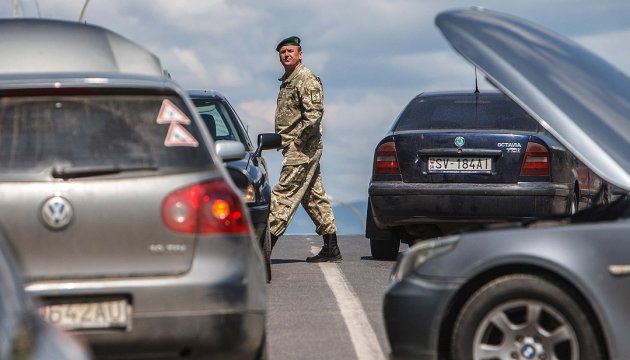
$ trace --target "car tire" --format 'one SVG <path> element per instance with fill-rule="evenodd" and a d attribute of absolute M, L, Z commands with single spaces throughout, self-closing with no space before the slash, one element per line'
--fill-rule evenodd
<path fill-rule="evenodd" d="M 400 243 L 399 239 L 380 240 L 376 239 L 370 239 L 371 253 L 374 258 L 380 260 L 396 260 L 399 251 Z"/>
<path fill-rule="evenodd" d="M 569 198 L 567 200 L 567 213 L 570 215 L 574 214 L 579 210 L 579 206 L 578 197 L 576 193 L 572 191 L 570 194 Z"/>
<path fill-rule="evenodd" d="M 451 360 L 467 360 L 491 358 L 505 358 L 566 359 L 578 359 L 601 360 L 602 355 L 597 342 L 597 338 L 588 317 L 572 295 L 554 283 L 540 277 L 526 274 L 516 274 L 502 277 L 491 281 L 473 294 L 459 313 L 452 336 Z"/>
<path fill-rule="evenodd" d="M 265 264 L 266 280 L 267 283 L 270 283 L 271 279 L 271 255 L 272 249 L 270 231 L 266 228 L 262 235 L 260 240 L 261 248 Z"/>

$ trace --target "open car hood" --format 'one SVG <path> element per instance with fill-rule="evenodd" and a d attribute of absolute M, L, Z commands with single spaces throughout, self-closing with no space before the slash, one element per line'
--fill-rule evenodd
<path fill-rule="evenodd" d="M 523 108 L 535 118 L 584 163 L 606 181 L 625 190 L 630 190 L 630 78 L 626 75 L 593 53 L 569 39 L 530 22 L 505 14 L 479 8 L 445 11 L 436 17 L 435 23 L 454 49 L 486 75 L 489 81 Z"/>

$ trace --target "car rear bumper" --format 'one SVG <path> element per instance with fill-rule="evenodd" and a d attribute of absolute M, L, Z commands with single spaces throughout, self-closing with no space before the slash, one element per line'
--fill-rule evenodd
<path fill-rule="evenodd" d="M 430 282 L 414 277 L 407 277 L 405 281 L 390 284 L 385 292 L 383 307 L 384 320 L 387 336 L 392 350 L 390 358 L 398 360 L 407 359 L 438 359 L 440 328 L 447 312 L 449 302 L 459 285 L 455 283 L 441 282 Z"/>
<path fill-rule="evenodd" d="M 441 183 L 427 184 L 392 182 L 371 182 L 368 191 L 375 223 L 381 228 L 410 224 L 450 222 L 490 222 L 504 220 L 513 220 L 565 213 L 567 208 L 567 199 L 570 193 L 569 185 L 548 183 L 486 184 L 449 184 Z"/>
<path fill-rule="evenodd" d="M 266 303 L 265 273 L 260 251 L 247 235 L 197 241 L 196 255 L 189 271 L 180 275 L 147 277 L 128 277 L 119 279 L 57 280 L 30 282 L 25 289 L 44 303 L 55 301 L 93 299 L 103 297 L 122 297 L 130 300 L 132 316 L 127 329 L 86 330 L 74 331 L 78 336 L 86 339 L 99 358 L 120 358 L 176 356 L 186 355 L 193 358 L 201 354 L 215 358 L 252 358 L 262 343 L 265 331 Z M 215 247 L 221 247 L 224 251 L 217 251 Z M 232 252 L 231 258 L 224 255 Z"/>

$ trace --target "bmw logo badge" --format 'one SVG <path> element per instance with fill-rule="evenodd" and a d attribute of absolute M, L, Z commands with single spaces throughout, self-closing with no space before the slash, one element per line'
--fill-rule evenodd
<path fill-rule="evenodd" d="M 461 136 L 459 136 L 455 138 L 454 143 L 457 147 L 462 147 L 465 143 L 465 139 Z"/>

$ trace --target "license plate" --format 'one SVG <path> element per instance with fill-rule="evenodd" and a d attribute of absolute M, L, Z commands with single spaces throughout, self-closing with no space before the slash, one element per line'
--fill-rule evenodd
<path fill-rule="evenodd" d="M 69 330 L 84 329 L 127 328 L 131 314 L 131 307 L 125 299 L 117 299 L 115 300 L 94 301 L 59 303 L 46 305 L 40 308 L 40 312 L 47 321 L 52 324 Z"/>
<path fill-rule="evenodd" d="M 492 170 L 492 158 L 461 157 L 428 157 L 428 171 L 434 173 L 490 173 Z"/>

